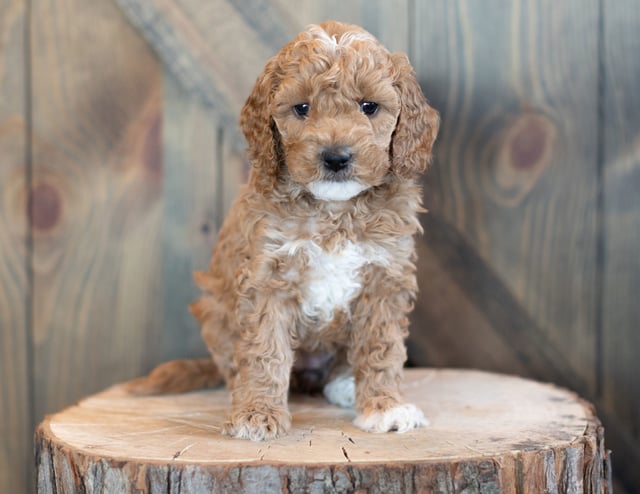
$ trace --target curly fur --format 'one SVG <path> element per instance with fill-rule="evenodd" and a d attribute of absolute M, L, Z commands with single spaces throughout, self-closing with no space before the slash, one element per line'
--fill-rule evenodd
<path fill-rule="evenodd" d="M 414 235 L 421 230 L 416 214 L 421 211 L 421 190 L 414 180 L 428 165 L 438 126 L 438 113 L 427 104 L 405 54 L 390 54 L 373 36 L 356 26 L 329 21 L 303 31 L 266 64 L 242 110 L 240 123 L 248 144 L 248 156 L 252 166 L 249 181 L 232 207 L 221 230 L 208 271 L 194 274 L 203 295 L 190 309 L 202 326 L 202 335 L 233 397 L 226 434 L 260 441 L 287 432 L 292 421 L 286 405 L 296 353 L 320 350 L 333 354 L 327 396 L 338 404 L 354 404 L 359 415 L 354 424 L 371 431 L 406 430 L 427 423 L 418 409 L 403 402 L 398 388 L 406 355 L 404 341 L 416 291 Z M 323 150 L 347 149 L 351 157 L 345 170 L 333 171 L 323 164 Z M 377 102 L 378 112 L 367 116 L 360 107 L 363 102 Z M 309 103 L 308 116 L 297 115 L 294 106 Z"/>

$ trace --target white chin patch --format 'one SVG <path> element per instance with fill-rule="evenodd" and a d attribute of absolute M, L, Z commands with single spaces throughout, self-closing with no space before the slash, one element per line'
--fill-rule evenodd
<path fill-rule="evenodd" d="M 336 181 L 322 180 L 320 181 L 311 182 L 307 187 L 309 191 L 313 194 L 315 198 L 325 201 L 342 201 L 349 200 L 368 188 L 368 186 L 353 180 L 342 181 L 338 182 Z"/>

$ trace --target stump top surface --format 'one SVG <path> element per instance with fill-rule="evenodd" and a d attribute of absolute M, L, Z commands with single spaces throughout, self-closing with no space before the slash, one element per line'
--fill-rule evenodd
<path fill-rule="evenodd" d="M 421 407 L 431 422 L 431 426 L 406 433 L 373 434 L 360 431 L 351 424 L 356 411 L 331 406 L 321 397 L 293 396 L 289 402 L 294 425 L 288 436 L 261 443 L 224 437 L 220 432 L 230 402 L 229 393 L 222 389 L 167 396 L 141 397 L 128 395 L 119 385 L 87 398 L 75 405 L 49 417 L 42 424 L 51 437 L 73 449 L 94 456 L 146 463 L 233 464 L 246 463 L 290 464 L 418 462 L 493 456 L 511 452 L 539 450 L 566 445 L 582 437 L 593 414 L 589 406 L 572 393 L 554 386 L 514 377 L 475 371 L 418 369 L 407 369 L 402 389 L 406 399 Z"/>

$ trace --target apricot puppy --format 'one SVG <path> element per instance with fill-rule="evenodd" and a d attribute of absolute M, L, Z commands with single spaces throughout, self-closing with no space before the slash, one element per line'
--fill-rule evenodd
<path fill-rule="evenodd" d="M 280 436 L 291 427 L 287 403 L 291 374 L 297 352 L 327 351 L 333 355 L 324 394 L 332 404 L 357 408 L 356 427 L 373 432 L 406 431 L 427 423 L 421 410 L 403 401 L 398 388 L 407 354 L 404 343 L 416 290 L 414 235 L 421 230 L 416 214 L 421 211 L 421 190 L 415 179 L 428 165 L 439 122 L 438 113 L 427 104 L 405 53 L 389 53 L 371 34 L 354 25 L 330 22 L 308 27 L 266 64 L 241 112 L 241 127 L 247 140 L 251 170 L 249 179 L 222 226 L 208 271 L 194 274 L 203 295 L 190 309 L 202 326 L 202 335 L 212 355 L 214 365 L 199 364 L 192 374 L 199 374 L 202 382 L 182 382 L 190 373 L 166 368 L 146 378 L 147 391 L 184 389 L 223 378 L 232 394 L 232 408 L 223 432 L 234 437 L 261 440 Z M 144 391 L 145 381 L 140 381 L 138 389 Z"/>

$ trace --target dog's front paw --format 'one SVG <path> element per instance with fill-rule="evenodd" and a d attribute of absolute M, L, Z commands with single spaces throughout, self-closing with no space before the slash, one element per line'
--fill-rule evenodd
<path fill-rule="evenodd" d="M 287 432 L 291 426 L 291 418 L 290 414 L 286 409 L 276 408 L 254 408 L 251 407 L 232 412 L 230 419 L 224 426 L 223 433 L 236 438 L 247 439 L 254 441 L 261 441 L 275 438 Z"/>
<path fill-rule="evenodd" d="M 367 432 L 406 432 L 412 429 L 429 425 L 428 421 L 421 410 L 412 404 L 399 404 L 381 412 L 372 412 L 358 415 L 354 421 L 355 426 Z"/>

